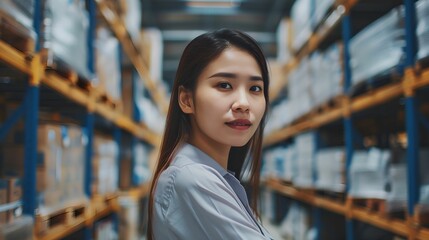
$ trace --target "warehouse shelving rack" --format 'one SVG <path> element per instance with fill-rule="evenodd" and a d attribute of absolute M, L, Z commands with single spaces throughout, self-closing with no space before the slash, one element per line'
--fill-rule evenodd
<path fill-rule="evenodd" d="M 415 0 L 404 0 L 405 14 L 406 57 L 404 72 L 400 81 L 390 83 L 355 97 L 347 96 L 351 86 L 351 80 L 350 57 L 348 48 L 351 37 L 351 20 L 350 12 L 362 1 L 356 0 L 335 1 L 334 9 L 341 9 L 342 14 L 335 23 L 330 25 L 328 30 L 322 35 L 315 32 L 310 38 L 307 43 L 283 69 L 286 75 L 297 66 L 302 58 L 312 53 L 337 25 L 341 22 L 342 38 L 344 46 L 343 60 L 344 68 L 344 93 L 341 97 L 341 103 L 316 114 L 312 112 L 308 113 L 293 123 L 265 137 L 264 142 L 265 147 L 274 146 L 290 139 L 303 132 L 316 129 L 338 121 L 343 121 L 346 159 L 345 169 L 348 175 L 353 154 L 356 132 L 353 122 L 353 115 L 401 97 L 405 98 L 405 126 L 408 144 L 407 151 L 407 182 L 408 188 L 407 215 L 405 220 L 388 218 L 352 205 L 350 198 L 346 198 L 345 202 L 337 202 L 312 192 L 306 192 L 284 183 L 278 179 L 268 179 L 265 185 L 269 188 L 289 198 L 304 202 L 315 208 L 314 215 L 314 221 L 319 233 L 321 232 L 320 215 L 320 210 L 323 209 L 340 214 L 346 218 L 346 239 L 351 240 L 355 239 L 354 228 L 354 221 L 358 220 L 410 239 L 429 239 L 429 228 L 422 227 L 417 222 L 415 208 L 419 198 L 419 169 L 418 164 L 419 136 L 419 123 L 428 127 L 428 122 L 419 111 L 417 105 L 417 91 L 429 85 L 429 68 L 418 69 L 416 61 L 416 13 Z M 346 181 L 346 195 L 348 190 L 348 186 Z"/>
<path fill-rule="evenodd" d="M 85 151 L 86 166 L 84 190 L 90 200 L 81 218 L 77 218 L 65 226 L 58 227 L 42 235 L 35 235 L 35 239 L 60 239 L 82 228 L 85 239 L 91 239 L 91 229 L 94 222 L 103 217 L 116 212 L 119 208 L 117 200 L 118 195 L 124 194 L 138 199 L 144 197 L 148 194 L 149 182 L 139 186 L 134 185 L 132 189 L 126 192 L 120 192 L 112 196 L 91 196 L 92 152 L 92 145 L 96 116 L 113 123 L 113 135 L 116 142 L 120 145 L 123 130 L 131 135 L 134 142 L 142 141 L 153 146 L 159 145 L 160 137 L 156 134 L 130 117 L 123 114 L 117 108 L 98 99 L 99 90 L 95 88 L 83 89 L 72 83 L 67 79 L 53 71 L 48 71 L 41 61 L 40 42 L 36 37 L 35 49 L 29 49 L 30 52 L 22 52 L 0 39 L 0 61 L 16 71 L 27 75 L 28 80 L 23 91 L 24 96 L 21 105 L 0 126 L 0 140 L 6 136 L 10 128 L 20 119 L 24 119 L 25 125 L 25 151 L 22 201 L 0 206 L 1 211 L 15 208 L 22 205 L 24 214 L 36 217 L 36 195 L 37 131 L 41 90 L 41 86 L 45 86 L 82 108 L 86 109 L 86 114 L 83 123 L 88 139 L 88 144 Z M 156 85 L 151 80 L 146 66 L 131 40 L 123 23 L 118 21 L 119 17 L 113 15 L 115 21 L 110 26 L 117 35 L 123 47 L 148 88 L 153 94 L 155 100 L 164 112 L 167 108 L 165 97 L 156 89 Z M 90 33 L 95 33 L 97 6 L 102 11 L 106 11 L 104 1 L 87 0 L 90 19 Z M 33 27 L 38 37 L 41 29 L 41 0 L 34 0 L 34 16 Z M 90 54 L 89 69 L 94 70 L 94 54 L 92 43 L 94 34 L 89 34 L 88 42 L 89 56 Z M 35 231 L 37 233 L 37 222 Z M 118 165 L 120 160 L 118 156 Z"/>

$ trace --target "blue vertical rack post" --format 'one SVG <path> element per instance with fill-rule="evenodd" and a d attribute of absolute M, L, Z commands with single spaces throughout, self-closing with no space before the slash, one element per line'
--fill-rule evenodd
<path fill-rule="evenodd" d="M 32 75 L 29 80 L 25 95 L 25 123 L 24 130 L 25 134 L 24 143 L 25 148 L 24 157 L 24 172 L 22 189 L 23 187 L 23 213 L 34 217 L 35 211 L 37 207 L 36 173 L 37 161 L 37 133 L 38 123 L 39 101 L 39 97 L 40 91 L 39 87 L 40 81 L 40 58 L 35 57 L 32 61 Z M 33 6 L 34 10 L 33 21 L 33 26 L 36 33 L 36 44 L 34 49 L 36 53 L 40 50 L 40 40 L 39 38 L 40 34 L 41 12 L 42 12 L 40 0 L 35 0 Z"/>
<path fill-rule="evenodd" d="M 131 162 L 131 170 L 130 168 L 131 174 L 131 181 L 133 186 L 137 186 L 139 184 L 137 180 L 138 180 L 134 170 L 136 165 L 135 151 L 137 143 L 138 143 L 138 139 L 133 134 L 132 138 L 131 149 L 132 153 Z M 133 121 L 138 122 L 140 121 L 142 113 L 139 110 L 136 101 L 135 93 L 134 89 L 136 89 L 136 84 L 135 80 L 136 72 L 134 69 L 132 76 L 132 86 L 133 92 L 130 94 L 132 94 L 133 114 Z"/>
<path fill-rule="evenodd" d="M 85 153 L 85 172 L 84 187 L 86 195 L 90 198 L 92 197 L 92 189 L 91 189 L 93 173 L 92 165 L 93 151 L 94 127 L 95 121 L 95 117 L 93 109 L 88 109 L 89 111 L 86 116 L 85 127 L 87 135 L 88 140 Z M 91 75 L 94 75 L 95 71 L 95 61 L 94 46 L 94 42 L 96 23 L 96 4 L 94 0 L 86 0 L 88 12 L 89 22 L 87 37 L 87 67 Z M 84 239 L 88 240 L 92 239 L 92 234 L 93 226 L 86 226 L 83 228 L 84 234 Z"/>
<path fill-rule="evenodd" d="M 406 129 L 408 142 L 407 151 L 407 167 L 408 201 L 408 212 L 410 216 L 414 216 L 414 207 L 419 200 L 420 183 L 419 182 L 419 138 L 418 129 L 419 127 L 417 118 L 418 114 L 417 105 L 417 100 L 414 95 L 413 91 L 406 92 L 405 108 L 406 114 Z M 405 26 L 406 48 L 406 68 L 411 69 L 415 66 L 417 48 L 416 27 L 416 8 L 414 0 L 404 0 L 405 10 Z"/>
<path fill-rule="evenodd" d="M 350 64 L 350 56 L 349 47 L 351 36 L 351 21 L 350 16 L 347 12 L 342 21 L 342 35 L 344 46 L 343 54 L 344 64 L 344 76 L 345 80 L 344 85 L 344 92 L 347 96 L 351 85 L 352 75 Z M 346 155 L 346 184 L 346 194 L 348 194 L 349 188 L 349 171 L 353 154 L 353 126 L 351 112 L 348 116 L 344 116 L 344 131 L 345 135 Z M 354 227 L 354 221 L 348 217 L 346 219 L 346 240 L 355 240 Z M 349 107 L 348 105 L 344 107 Z"/>

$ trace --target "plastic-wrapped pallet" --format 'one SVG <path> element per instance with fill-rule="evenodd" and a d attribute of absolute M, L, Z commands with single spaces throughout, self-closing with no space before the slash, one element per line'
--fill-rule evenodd
<path fill-rule="evenodd" d="M 140 51 L 144 59 L 147 61 L 149 70 L 152 80 L 159 82 L 161 82 L 162 78 L 163 48 L 164 48 L 162 34 L 160 30 L 156 28 L 146 28 L 141 31 L 140 44 Z"/>
<path fill-rule="evenodd" d="M 311 90 L 313 107 L 319 105 L 338 95 L 342 92 L 342 66 L 340 54 L 341 54 L 341 44 L 334 44 L 322 53 L 317 51 L 311 55 L 310 59 L 311 69 L 311 74 L 310 78 L 312 82 L 310 86 Z"/>
<path fill-rule="evenodd" d="M 420 161 L 419 160 L 420 166 L 419 165 L 420 176 L 420 181 L 421 185 L 420 192 L 420 200 L 419 202 L 424 205 L 429 205 L 429 174 L 427 174 L 427 173 L 429 169 L 429 149 L 421 149 L 419 153 Z"/>
<path fill-rule="evenodd" d="M 292 114 L 292 121 L 304 114 L 310 111 L 313 104 L 314 106 L 311 91 L 311 67 L 309 63 L 309 58 L 304 58 L 299 66 L 290 74 L 288 90 L 289 96 L 293 109 L 287 110 Z"/>
<path fill-rule="evenodd" d="M 358 198 L 369 198 L 386 199 L 387 195 L 386 189 L 388 165 L 391 153 L 387 150 L 383 150 L 375 148 L 372 148 L 368 151 L 355 151 L 353 155 L 352 161 L 349 172 L 350 176 L 350 186 L 349 195 Z"/>
<path fill-rule="evenodd" d="M 131 197 L 125 196 L 121 196 L 118 200 L 120 207 L 119 216 L 120 220 L 119 229 L 119 239 L 123 239 L 132 240 L 140 239 L 139 232 L 139 203 L 137 199 Z"/>
<path fill-rule="evenodd" d="M 96 66 L 97 78 L 93 81 L 94 85 L 107 92 L 108 95 L 117 100 L 121 98 L 121 66 L 119 52 L 119 42 L 111 33 L 108 29 L 104 28 L 98 28 L 97 31 L 97 38 L 95 42 L 96 52 Z"/>
<path fill-rule="evenodd" d="M 291 16 L 293 27 L 294 36 L 293 39 L 293 49 L 296 51 L 300 49 L 308 40 L 310 37 L 312 32 L 311 25 L 311 8 L 312 0 L 297 0 L 292 7 L 291 12 Z"/>
<path fill-rule="evenodd" d="M 94 239 L 97 240 L 117 240 L 118 238 L 118 234 L 115 230 L 115 225 L 112 219 L 104 219 L 95 223 L 95 230 Z"/>
<path fill-rule="evenodd" d="M 390 187 L 386 197 L 387 203 L 387 211 L 392 212 L 397 210 L 401 210 L 405 209 L 407 201 L 407 188 L 408 190 L 407 183 L 407 167 L 405 163 L 399 164 L 393 164 L 389 167 L 388 172 L 388 181 Z"/>
<path fill-rule="evenodd" d="M 33 238 L 33 218 L 30 216 L 23 216 L 18 218 L 13 222 L 8 224 L 0 225 L 0 239 L 3 240 L 32 240 Z"/>
<path fill-rule="evenodd" d="M 294 152 L 295 148 L 289 147 L 276 147 L 276 148 L 265 151 L 263 158 L 264 163 L 262 169 L 261 176 L 265 178 L 270 177 L 278 178 L 283 180 L 290 181 L 292 180 L 292 174 L 294 170 L 293 167 L 294 156 Z"/>
<path fill-rule="evenodd" d="M 117 158 L 119 154 L 119 148 L 117 143 L 113 139 L 99 135 L 95 135 L 94 138 L 93 165 L 93 192 L 97 194 L 108 194 L 117 191 L 118 187 L 118 173 L 119 171 L 117 162 Z"/>
<path fill-rule="evenodd" d="M 153 131 L 158 133 L 162 133 L 164 129 L 165 117 L 160 112 L 158 108 L 151 99 L 144 95 L 145 89 L 142 80 L 136 75 L 134 75 L 135 86 L 134 91 L 134 95 L 135 101 L 137 106 L 138 114 L 137 120 L 146 124 Z"/>
<path fill-rule="evenodd" d="M 276 32 L 277 40 L 277 59 L 279 62 L 286 63 L 291 59 L 292 55 L 292 45 L 291 41 L 292 35 L 292 27 L 291 20 L 288 18 L 283 18 L 280 22 L 277 28 L 277 34 Z"/>
<path fill-rule="evenodd" d="M 308 233 L 310 229 L 310 220 L 308 211 L 300 205 L 295 202 L 293 202 L 290 206 L 289 210 L 286 216 L 282 222 L 280 226 L 280 233 L 285 239 L 296 240 L 300 240 L 307 239 Z"/>
<path fill-rule="evenodd" d="M 141 11 L 141 1 L 137 0 L 126 0 L 126 2 L 124 12 L 122 17 L 126 27 L 134 43 L 137 44 L 140 42 L 141 16 L 142 18 Z"/>
<path fill-rule="evenodd" d="M 315 151 L 315 134 L 312 132 L 309 132 L 298 135 L 295 139 L 296 155 L 294 164 L 296 171 L 293 177 L 293 183 L 295 186 L 304 188 L 313 187 L 314 184 L 313 179 L 313 159 Z"/>
<path fill-rule="evenodd" d="M 318 26 L 326 15 L 328 11 L 333 5 L 335 1 L 336 0 L 316 0 L 318 1 L 314 1 L 314 11 L 312 15 L 311 20 L 313 27 L 313 28 Z"/>
<path fill-rule="evenodd" d="M 416 32 L 418 40 L 419 46 L 417 56 L 420 59 L 424 58 L 429 56 L 429 0 L 421 0 L 416 3 L 417 13 L 417 27 Z"/>
<path fill-rule="evenodd" d="M 85 1 L 81 0 L 45 0 L 45 10 L 44 29 L 43 36 L 44 40 L 43 47 L 47 49 L 47 65 L 53 65 L 55 60 L 59 60 L 73 70 L 82 76 L 91 79 L 90 72 L 88 68 L 87 41 L 89 22 L 88 14 L 85 8 Z"/>
<path fill-rule="evenodd" d="M 149 146 L 142 143 L 137 143 L 134 148 L 134 154 L 135 164 L 133 170 L 134 174 L 133 176 L 135 179 L 134 183 L 141 184 L 147 182 L 151 177 L 151 171 L 149 167 L 149 156 L 150 152 Z"/>
<path fill-rule="evenodd" d="M 267 122 L 266 126 L 264 130 L 264 134 L 265 136 L 279 129 L 280 129 L 288 123 L 292 121 L 292 115 L 290 103 L 292 102 L 287 99 L 282 99 L 278 104 L 272 107 L 272 109 L 271 113 L 267 117 Z"/>
<path fill-rule="evenodd" d="M 404 20 L 404 11 L 403 6 L 401 6 L 391 10 L 391 11 L 368 26 L 352 38 L 350 44 L 350 48 L 352 75 L 352 80 L 353 86 L 357 84 L 400 65 L 404 54 L 405 41 Z"/>
<path fill-rule="evenodd" d="M 345 185 L 344 171 L 345 167 L 345 161 L 344 148 L 330 148 L 317 151 L 316 156 L 316 175 L 317 177 L 315 183 L 316 188 L 329 191 L 340 192 L 344 191 Z"/>
<path fill-rule="evenodd" d="M 30 31 L 27 32 L 29 36 L 34 37 L 33 26 L 34 0 L 3 0 L 1 1 L 0 2 L 0 12 L 3 12 L 12 17 L 23 26 Z"/>

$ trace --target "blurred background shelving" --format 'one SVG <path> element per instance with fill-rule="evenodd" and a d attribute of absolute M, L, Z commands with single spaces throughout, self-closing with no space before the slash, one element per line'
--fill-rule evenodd
<path fill-rule="evenodd" d="M 429 0 L 423 0 L 221 0 L 217 1 L 157 0 L 2 0 L 0 6 L 0 232 L 7 239 L 143 239 L 146 229 L 147 195 L 168 108 L 169 94 L 182 50 L 191 39 L 206 31 L 224 27 L 240 29 L 254 37 L 260 44 L 269 61 L 271 75 L 270 97 L 272 101 L 264 138 L 262 176 L 261 212 L 265 223 L 283 239 L 429 239 L 428 137 L 429 123 Z"/>

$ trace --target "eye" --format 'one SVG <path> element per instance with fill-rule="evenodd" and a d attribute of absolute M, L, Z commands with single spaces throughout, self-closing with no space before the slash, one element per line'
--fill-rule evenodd
<path fill-rule="evenodd" d="M 262 92 L 262 87 L 260 86 L 254 85 L 256 86 L 252 86 L 250 89 L 250 91 L 257 92 Z"/>
<path fill-rule="evenodd" d="M 220 88 L 225 89 L 232 89 L 232 88 L 231 84 L 230 84 L 226 82 L 221 82 L 223 83 L 219 83 L 217 86 Z"/>

